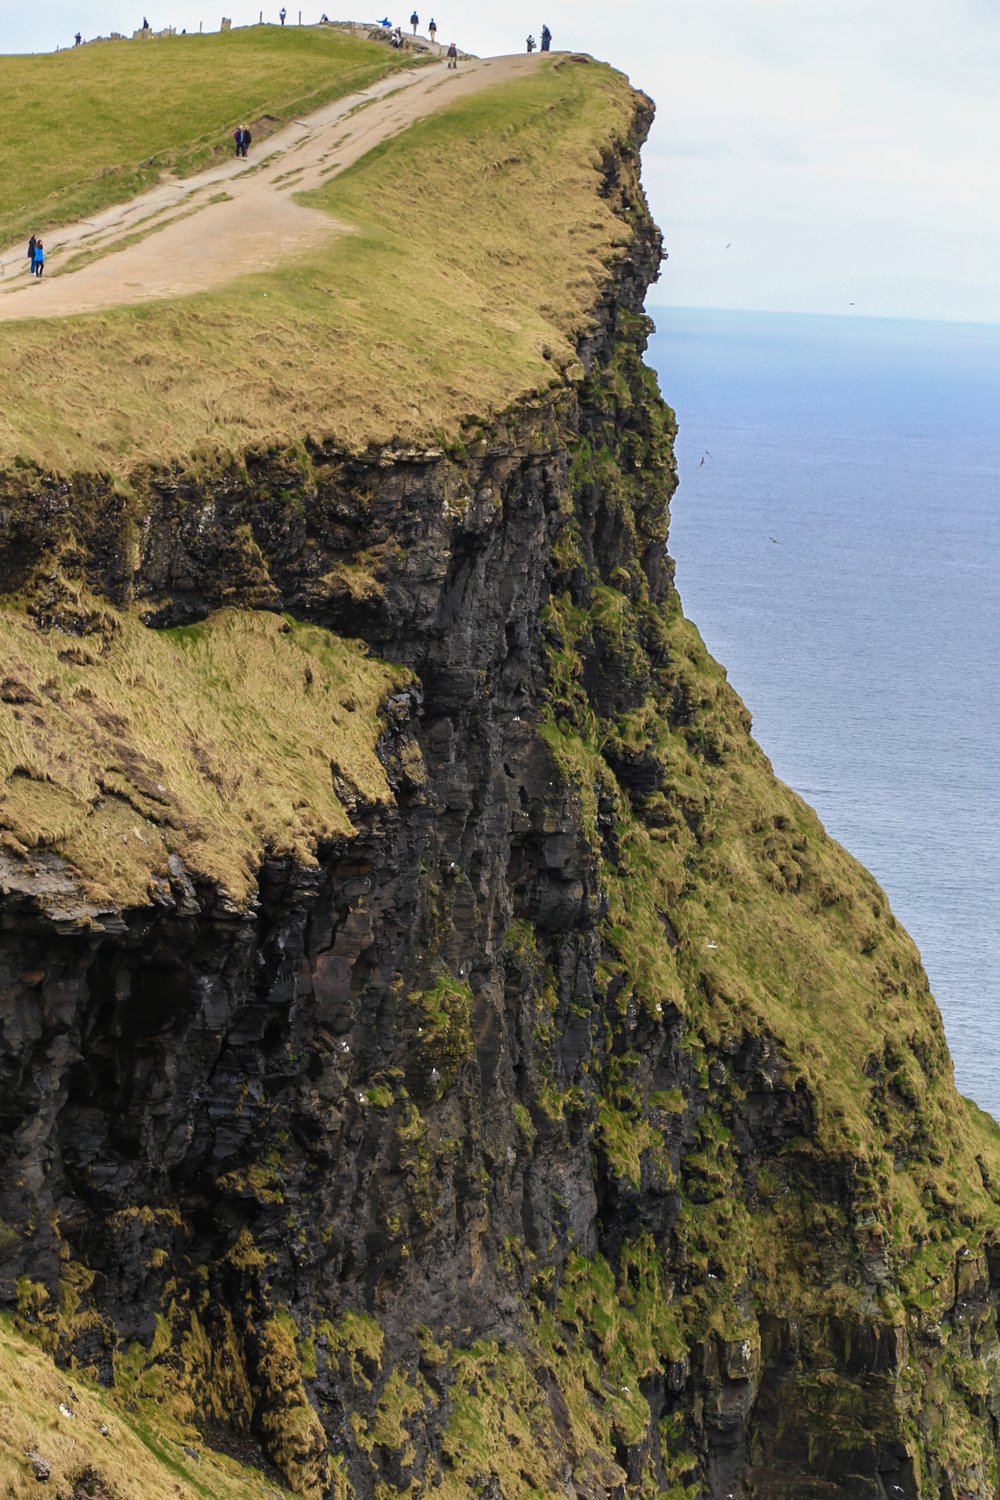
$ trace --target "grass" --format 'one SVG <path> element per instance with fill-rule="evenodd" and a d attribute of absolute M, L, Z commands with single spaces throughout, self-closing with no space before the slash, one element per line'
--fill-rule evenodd
<path fill-rule="evenodd" d="M 67 861 L 90 900 L 144 904 L 176 852 L 194 875 L 218 883 L 239 901 L 251 893 L 261 853 L 290 853 L 311 861 L 318 842 L 352 832 L 348 813 L 334 789 L 332 770 L 367 799 L 388 801 L 391 795 L 373 747 L 381 727 L 378 707 L 402 675 L 368 656 L 362 646 L 269 614 L 223 610 L 199 625 L 171 631 L 150 631 L 132 615 L 101 606 L 104 636 L 76 641 L 57 631 L 40 635 L 26 616 L 9 606 L 3 610 L 5 655 L 0 694 L 0 848 L 29 857 L 47 851 Z"/>
<path fill-rule="evenodd" d="M 454 433 L 467 414 L 493 412 L 575 368 L 574 337 L 587 326 L 608 266 L 631 235 L 602 193 L 601 152 L 630 132 L 635 100 L 624 77 L 599 64 L 542 60 L 528 77 L 457 102 L 386 143 L 307 200 L 354 227 L 280 273 L 254 275 L 216 292 L 71 318 L 5 323 L 0 329 L 0 464 L 22 455 L 51 470 L 130 470 L 143 460 L 183 458 L 201 444 L 232 452 L 306 433 L 363 448 L 370 441 L 429 441 L 440 429 Z M 265 27 L 261 47 L 281 42 Z M 301 46 L 323 37 L 310 31 Z"/>
<path fill-rule="evenodd" d="M 258 26 L 216 34 L 101 43 L 52 54 L 0 57 L 0 90 L 5 102 L 5 123 L 0 148 L 0 244 L 86 217 L 155 183 L 166 169 L 185 176 L 232 150 L 231 131 L 242 122 L 254 126 L 255 140 L 279 123 L 369 85 L 413 57 L 324 28 Z"/>
<path fill-rule="evenodd" d="M 136 1415 L 124 1414 L 110 1398 L 77 1375 L 58 1368 L 38 1346 L 15 1331 L 7 1319 L 0 1319 L 0 1491 L 9 1500 L 23 1500 L 43 1494 L 141 1495 L 144 1500 L 245 1500 L 286 1493 L 265 1477 L 206 1447 L 197 1431 L 172 1422 L 164 1405 L 149 1401 L 154 1427 L 146 1426 L 147 1403 L 140 1403 Z M 35 1478 L 28 1453 L 36 1453 L 50 1466 L 50 1477 L 43 1485 Z M 60 1404 L 73 1415 L 62 1414 Z"/>

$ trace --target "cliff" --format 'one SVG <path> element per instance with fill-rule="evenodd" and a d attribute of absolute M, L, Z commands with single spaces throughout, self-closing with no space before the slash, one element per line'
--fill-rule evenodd
<path fill-rule="evenodd" d="M 991 1496 L 998 1490 L 1000 1163 L 996 1126 L 956 1095 L 940 1021 L 915 951 L 874 882 L 773 775 L 740 702 L 682 614 L 666 549 L 674 421 L 645 366 L 643 297 L 661 256 L 637 177 L 649 106 L 635 98 L 631 131 L 606 141 L 599 191 L 622 233 L 564 376 L 425 440 L 348 447 L 334 435 L 132 470 L 127 488 L 109 473 L 13 467 L 3 477 L 0 565 L 8 645 L 0 691 L 3 1026 L 0 1035 L 0 1272 L 5 1358 L 56 1402 L 37 1348 L 53 1356 L 80 1417 L 59 1417 L 65 1494 L 132 1496 L 137 1480 L 81 1446 L 104 1412 L 187 1494 L 262 1494 L 279 1478 L 297 1494 L 732 1497 Z M 9 1487 L 31 1486 L 45 1419 L 17 1426 L 9 1393 L 0 1428 Z"/>

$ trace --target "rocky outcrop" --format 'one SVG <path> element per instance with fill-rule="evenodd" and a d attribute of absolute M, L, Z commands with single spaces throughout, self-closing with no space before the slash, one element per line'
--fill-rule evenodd
<path fill-rule="evenodd" d="M 93 634 L 95 597 L 160 629 L 199 620 L 219 606 L 288 611 L 412 670 L 412 683 L 385 700 L 378 746 L 389 792 L 363 797 L 329 744 L 330 773 L 353 830 L 316 848 L 316 862 L 262 855 L 253 898 L 243 902 L 175 861 L 146 907 L 54 912 L 43 877 L 76 887 L 55 833 L 38 842 L 33 879 L 5 884 L 0 1067 L 0 1298 L 46 1347 L 153 1412 L 165 1401 L 219 1446 L 252 1443 L 300 1493 L 747 1497 L 992 1495 L 998 1482 L 996 1130 L 956 1097 L 940 1024 L 916 955 L 872 880 L 836 848 L 751 742 L 748 716 L 680 613 L 665 546 L 674 424 L 640 358 L 648 326 L 640 305 L 660 252 L 637 187 L 635 153 L 626 147 L 605 168 L 633 237 L 581 352 L 584 375 L 434 449 L 346 454 L 316 443 L 195 474 L 148 471 L 124 497 L 100 479 L 7 476 L 0 577 L 45 633 Z"/>

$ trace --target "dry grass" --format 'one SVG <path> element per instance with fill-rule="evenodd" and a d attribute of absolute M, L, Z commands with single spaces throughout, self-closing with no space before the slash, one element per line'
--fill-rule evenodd
<path fill-rule="evenodd" d="M 107 626 L 104 636 L 76 641 L 56 631 L 41 636 L 25 616 L 9 608 L 2 613 L 5 647 L 0 706 L 0 848 L 27 856 L 46 849 L 68 861 L 90 900 L 143 904 L 175 851 L 192 873 L 217 882 L 240 901 L 253 889 L 261 852 L 291 853 L 308 862 L 319 841 L 352 831 L 347 813 L 334 788 L 332 767 L 365 798 L 387 800 L 391 795 L 374 749 L 380 703 L 401 677 L 358 645 L 269 614 L 222 611 L 199 625 L 171 631 L 150 631 L 134 617 L 99 606 Z"/>
<path fill-rule="evenodd" d="M 112 1500 L 244 1500 L 287 1493 L 272 1481 L 205 1447 L 196 1431 L 173 1427 L 165 1434 L 162 1410 L 156 1409 L 157 1434 L 147 1429 L 141 1414 L 127 1419 L 110 1400 L 73 1375 L 58 1370 L 47 1355 L 0 1320 L 0 1493 L 8 1500 L 86 1493 Z M 36 1453 L 50 1466 L 50 1479 L 40 1484 L 32 1471 L 31 1454 Z M 60 1412 L 60 1402 L 72 1415 Z"/>
<path fill-rule="evenodd" d="M 360 446 L 398 436 L 409 442 L 457 425 L 467 413 L 486 414 L 559 377 L 574 361 L 573 338 L 587 323 L 607 266 L 629 234 L 601 195 L 600 152 L 630 130 L 633 102 L 626 79 L 602 65 L 551 58 L 524 79 L 459 102 L 397 136 L 307 201 L 356 226 L 307 259 L 213 293 L 74 318 L 5 324 L 0 331 L 0 464 L 21 455 L 49 468 L 128 471 L 139 459 L 185 457 L 205 444 L 228 451 L 308 433 Z"/>

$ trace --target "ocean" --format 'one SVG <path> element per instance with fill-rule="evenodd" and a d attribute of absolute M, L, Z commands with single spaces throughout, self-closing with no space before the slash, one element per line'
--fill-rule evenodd
<path fill-rule="evenodd" d="M 960 1091 L 1000 1118 L 1000 326 L 653 307 L 657 329 L 648 356 L 678 417 L 680 486 L 672 506 L 671 544 L 683 604 L 753 714 L 755 735 L 781 776 L 818 811 L 830 833 L 872 870 L 920 950 L 944 1021 Z"/>

